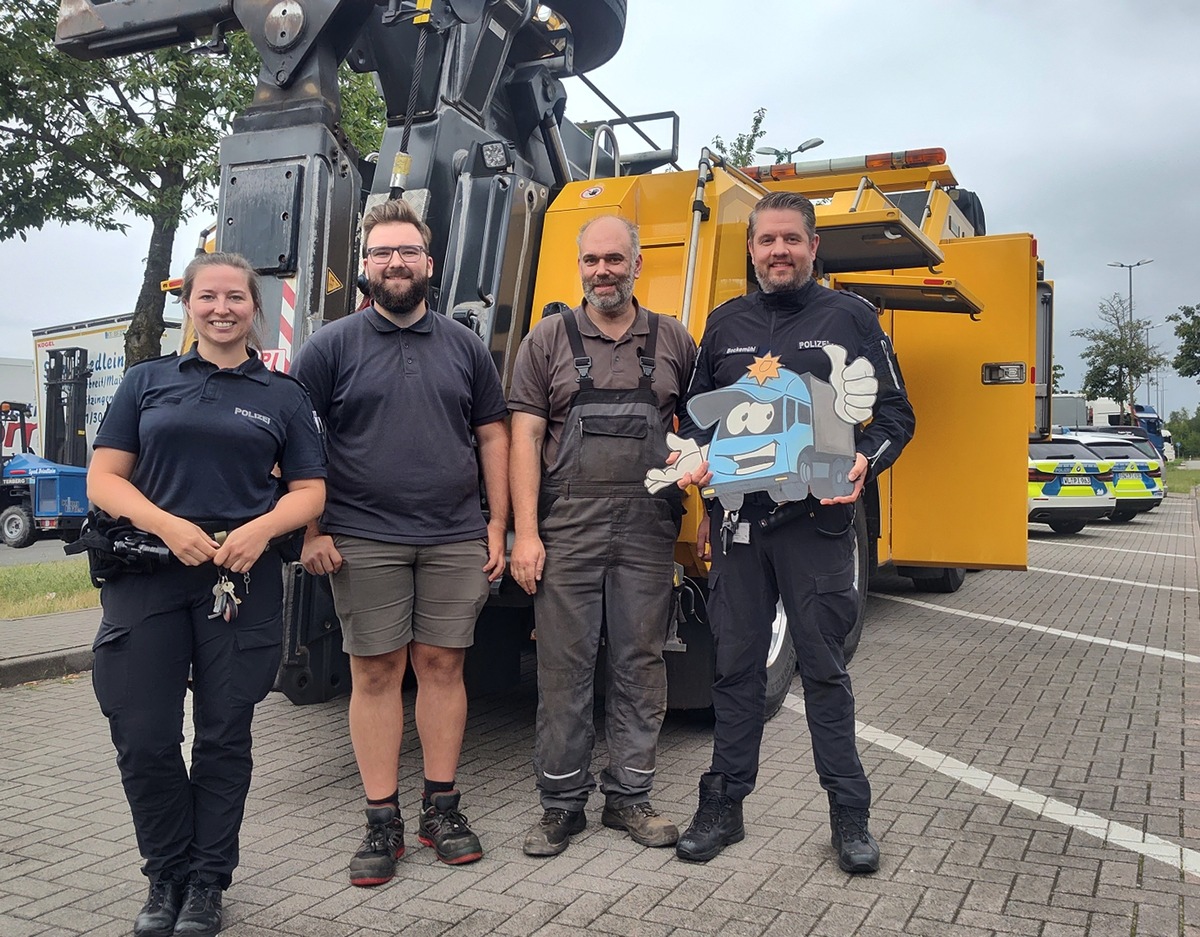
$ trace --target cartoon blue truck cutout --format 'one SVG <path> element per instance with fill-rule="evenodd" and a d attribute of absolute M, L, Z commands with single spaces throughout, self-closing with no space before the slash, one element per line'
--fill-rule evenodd
<path fill-rule="evenodd" d="M 844 496 L 853 492 L 855 484 L 847 479 L 855 461 L 854 424 L 845 422 L 834 412 L 835 388 L 810 374 L 799 375 L 780 367 L 776 376 L 748 375 L 723 388 L 696 396 L 687 405 L 694 423 L 703 428 L 717 424 L 706 455 L 713 478 L 701 491 L 705 498 L 717 497 L 728 512 L 740 510 L 746 493 L 764 491 L 777 503 L 801 500 L 810 494 L 819 499 Z"/>

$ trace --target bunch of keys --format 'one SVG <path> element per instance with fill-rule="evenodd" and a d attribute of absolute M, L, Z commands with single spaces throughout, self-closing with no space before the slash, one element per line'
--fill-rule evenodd
<path fill-rule="evenodd" d="M 238 606 L 243 601 L 236 596 L 234 584 L 222 570 L 219 580 L 212 588 L 214 600 L 212 613 L 207 617 L 211 619 L 223 617 L 226 622 L 231 622 L 238 614 Z"/>

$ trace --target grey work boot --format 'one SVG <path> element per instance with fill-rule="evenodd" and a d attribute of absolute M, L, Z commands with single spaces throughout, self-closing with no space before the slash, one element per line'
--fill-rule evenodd
<path fill-rule="evenodd" d="M 726 793 L 726 778 L 721 774 L 707 773 L 701 776 L 699 787 L 699 808 L 688 828 L 679 839 L 676 848 L 677 857 L 689 861 L 706 862 L 713 858 L 726 846 L 742 841 L 745 835 L 741 802 L 732 799 Z"/>
<path fill-rule="evenodd" d="M 647 802 L 640 802 L 622 807 L 618 807 L 606 804 L 602 813 L 602 824 L 609 828 L 627 831 L 635 842 L 648 847 L 663 847 L 675 844 L 679 836 L 677 827 L 661 815 Z"/>

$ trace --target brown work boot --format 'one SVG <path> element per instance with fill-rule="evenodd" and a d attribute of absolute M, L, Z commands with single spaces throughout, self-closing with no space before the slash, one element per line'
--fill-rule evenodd
<path fill-rule="evenodd" d="M 664 847 L 673 845 L 677 842 L 679 833 L 676 826 L 660 814 L 647 802 L 639 802 L 622 807 L 606 804 L 603 810 L 601 819 L 604 826 L 614 829 L 627 831 L 635 842 L 648 847 Z"/>

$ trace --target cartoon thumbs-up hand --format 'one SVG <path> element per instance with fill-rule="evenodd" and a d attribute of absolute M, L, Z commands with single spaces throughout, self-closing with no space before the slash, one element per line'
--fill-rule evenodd
<path fill-rule="evenodd" d="M 673 484 L 683 487 L 692 484 L 705 484 L 709 475 L 707 471 L 707 455 L 708 445 L 700 446 L 693 440 L 680 437 L 673 433 L 667 433 L 666 441 L 671 450 L 666 468 L 649 468 L 644 480 L 644 484 L 648 491 L 653 494 Z"/>
<path fill-rule="evenodd" d="M 835 393 L 834 410 L 838 417 L 848 423 L 856 424 L 870 418 L 877 395 L 878 385 L 873 366 L 866 357 L 860 357 L 847 364 L 847 353 L 844 347 L 830 343 L 823 348 L 832 363 L 829 382 Z"/>

